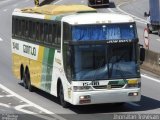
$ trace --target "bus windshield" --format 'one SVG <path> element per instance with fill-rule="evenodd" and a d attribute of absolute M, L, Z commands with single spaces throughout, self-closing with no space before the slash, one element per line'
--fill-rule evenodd
<path fill-rule="evenodd" d="M 104 24 L 88 25 L 81 25 L 73 26 L 72 29 L 72 40 L 75 41 L 93 41 L 104 40 L 127 39 L 133 39 L 137 38 L 136 29 L 135 23 L 122 23 L 124 24 L 120 23 L 122 24 Z"/>
<path fill-rule="evenodd" d="M 122 79 L 129 78 L 138 77 L 139 73 L 138 72 L 136 53 L 136 49 L 135 44 L 131 43 L 127 43 L 129 44 L 118 44 L 98 45 L 77 45 L 73 47 L 74 55 L 73 62 L 74 60 L 73 69 L 73 80 L 97 80 L 116 79 Z"/>

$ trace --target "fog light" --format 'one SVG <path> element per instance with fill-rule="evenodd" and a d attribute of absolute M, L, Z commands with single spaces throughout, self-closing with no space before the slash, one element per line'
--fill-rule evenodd
<path fill-rule="evenodd" d="M 129 93 L 128 96 L 138 96 L 138 92 L 131 92 L 133 93 Z"/>
<path fill-rule="evenodd" d="M 80 96 L 79 98 L 79 102 L 80 104 L 89 103 L 91 102 L 91 98 L 90 95 L 86 95 L 84 96 Z"/>

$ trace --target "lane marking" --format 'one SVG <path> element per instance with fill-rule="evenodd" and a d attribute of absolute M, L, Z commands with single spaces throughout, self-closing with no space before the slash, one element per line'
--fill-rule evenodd
<path fill-rule="evenodd" d="M 82 0 L 81 2 L 83 5 L 84 1 Z"/>
<path fill-rule="evenodd" d="M 136 22 L 144 23 L 142 24 L 147 24 L 147 21 L 134 15 L 127 12 L 121 9 L 120 6 L 124 5 L 125 4 L 129 2 L 124 2 L 120 4 L 117 6 L 117 9 L 123 13 L 124 13 L 131 16 L 136 19 L 140 19 Z M 139 20 L 140 20 L 140 21 L 139 22 Z"/>
<path fill-rule="evenodd" d="M 1 106 L 5 107 L 10 108 L 10 106 L 6 104 L 2 103 L 0 103 L 0 107 Z"/>
<path fill-rule="evenodd" d="M 2 10 L 5 12 L 9 10 L 7 9 Z"/>
<path fill-rule="evenodd" d="M 160 42 L 160 39 L 156 39 L 156 40 Z"/>
<path fill-rule="evenodd" d="M 29 0 L 25 0 L 25 3 L 29 2 Z"/>
<path fill-rule="evenodd" d="M 19 105 L 15 107 L 16 110 L 24 113 L 30 114 L 34 115 L 32 114 L 36 114 L 36 113 L 23 109 L 25 107 L 31 107 L 33 105 L 25 104 L 23 105 Z"/>
<path fill-rule="evenodd" d="M 13 97 L 15 95 L 0 95 L 0 98 L 5 97 Z"/>
<path fill-rule="evenodd" d="M 31 105 L 25 104 L 24 105 L 20 105 L 15 107 L 16 110 L 21 112 L 25 113 L 36 116 L 36 117 L 41 118 L 48 120 L 55 120 L 53 119 L 57 120 L 57 119 L 53 117 L 52 118 L 50 117 L 46 117 L 48 116 L 41 115 L 37 113 L 23 109 L 23 108 L 28 107 L 33 107 Z M 41 112 L 42 114 L 42 111 Z"/>
<path fill-rule="evenodd" d="M 114 11 L 110 8 L 108 8 L 109 11 L 113 13 L 117 13 Z"/>
<path fill-rule="evenodd" d="M 55 4 L 62 2 L 64 0 L 59 0 L 59 1 L 52 3 Z"/>
<path fill-rule="evenodd" d="M 0 88 L 13 95 L 19 99 L 34 107 L 42 111 L 47 114 L 49 114 L 56 118 L 56 119 L 63 120 L 67 120 L 63 118 L 64 117 L 59 116 L 52 112 L 34 103 L 23 97 L 12 91 L 6 87 L 4 85 L 0 84 Z"/>
<path fill-rule="evenodd" d="M 10 0 L 3 0 L 5 1 L 1 1 L 1 3 L 6 3 L 12 1 Z"/>
<path fill-rule="evenodd" d="M 19 6 L 17 5 L 19 4 L 15 4 L 11 6 L 16 7 Z"/>
<path fill-rule="evenodd" d="M 120 14 L 128 15 L 134 18 L 135 21 L 139 22 L 139 23 L 142 23 L 142 24 L 147 24 L 147 21 L 141 18 L 137 17 L 137 16 L 133 15 L 121 9 L 120 6 L 124 5 L 125 4 L 129 3 L 129 2 L 124 2 L 118 5 L 117 6 L 115 9 L 117 9 L 117 10 L 114 10 L 110 8 L 107 9 L 111 12 L 113 13 L 119 13 Z M 118 11 L 117 11 L 118 10 Z"/>
<path fill-rule="evenodd" d="M 2 37 L 1 39 L 0 37 L 0 42 L 3 41 Z"/>
<path fill-rule="evenodd" d="M 156 82 L 160 83 L 160 80 L 158 79 L 153 78 L 143 74 L 140 75 L 143 77 L 149 79 Z"/>

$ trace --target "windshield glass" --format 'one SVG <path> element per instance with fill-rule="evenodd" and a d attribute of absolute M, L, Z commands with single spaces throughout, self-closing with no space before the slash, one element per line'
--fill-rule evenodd
<path fill-rule="evenodd" d="M 134 44 L 133 43 L 130 43 L 126 44 L 118 44 L 98 45 L 77 45 L 73 47 L 74 55 L 73 62 L 74 60 L 73 69 L 73 80 L 98 80 L 113 79 L 117 78 L 118 79 L 122 78 L 126 78 L 137 77 L 138 76 L 137 69 L 138 69 L 136 61 L 137 61 L 136 58 L 135 53 L 136 55 L 136 49 Z"/>
<path fill-rule="evenodd" d="M 125 23 L 121 24 L 103 24 L 91 25 L 87 25 L 73 26 L 72 29 L 72 40 L 75 41 L 91 41 L 108 40 L 125 39 L 133 39 L 137 38 L 136 29 L 135 24 L 133 23 Z"/>

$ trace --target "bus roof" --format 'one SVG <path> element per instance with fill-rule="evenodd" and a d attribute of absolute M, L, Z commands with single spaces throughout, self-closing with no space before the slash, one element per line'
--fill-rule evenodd
<path fill-rule="evenodd" d="M 33 7 L 21 9 L 22 12 L 29 13 L 37 13 L 47 15 L 56 15 L 69 13 L 82 12 L 96 12 L 96 9 L 94 9 L 90 7 L 83 5 L 43 5 L 45 6 L 37 7 Z"/>
<path fill-rule="evenodd" d="M 46 6 L 39 7 L 20 9 L 15 9 L 13 13 L 13 15 L 17 16 L 21 16 L 26 17 L 43 19 L 56 20 L 66 22 L 73 25 L 82 24 L 93 24 L 110 23 L 123 23 L 134 22 L 133 18 L 127 15 L 118 14 L 112 13 L 97 13 L 95 9 L 89 7 L 84 5 L 44 5 Z"/>
<path fill-rule="evenodd" d="M 70 24 L 78 24 L 76 25 L 81 24 L 96 24 L 111 23 L 109 24 L 114 23 L 123 23 L 134 22 L 134 19 L 131 17 L 127 15 L 118 14 L 110 13 L 86 13 L 82 14 L 74 14 L 66 16 L 65 15 L 62 19 L 62 21 L 66 22 Z"/>

